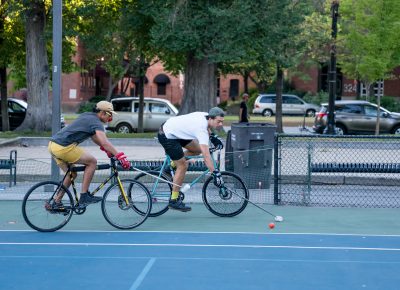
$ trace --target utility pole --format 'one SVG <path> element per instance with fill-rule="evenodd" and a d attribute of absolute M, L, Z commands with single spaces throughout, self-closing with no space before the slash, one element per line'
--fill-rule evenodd
<path fill-rule="evenodd" d="M 337 25 L 339 5 L 339 0 L 333 0 L 331 6 L 332 25 L 331 30 L 331 34 L 332 40 L 330 52 L 329 78 L 329 93 L 328 116 L 328 128 L 327 133 L 331 135 L 335 135 L 335 126 L 334 111 L 336 95 L 337 83 L 336 60 L 336 47 Z"/>
<path fill-rule="evenodd" d="M 61 78 L 62 68 L 61 64 L 62 50 L 62 0 L 54 0 L 53 3 L 53 53 L 52 60 L 53 64 L 52 75 L 52 82 L 53 86 L 52 95 L 52 133 L 53 135 L 60 130 L 61 124 L 60 125 L 61 107 Z M 52 158 L 51 175 L 53 181 L 59 181 L 59 168 Z"/>

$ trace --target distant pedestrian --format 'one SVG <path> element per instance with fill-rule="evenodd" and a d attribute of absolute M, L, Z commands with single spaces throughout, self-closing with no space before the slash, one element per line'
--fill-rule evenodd
<path fill-rule="evenodd" d="M 247 93 L 244 93 L 242 97 L 244 98 L 240 104 L 239 115 L 239 122 L 241 123 L 245 122 L 249 122 L 250 116 L 249 118 L 248 112 L 247 103 L 249 96 Z"/>

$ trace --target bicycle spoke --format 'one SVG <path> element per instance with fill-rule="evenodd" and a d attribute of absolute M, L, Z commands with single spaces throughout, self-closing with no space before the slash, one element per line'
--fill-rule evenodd
<path fill-rule="evenodd" d="M 65 193 L 62 200 L 63 207 L 61 208 L 53 209 L 51 205 L 53 195 L 57 187 L 57 183 L 49 181 L 40 183 L 32 187 L 24 197 L 22 209 L 23 216 L 28 225 L 34 229 L 40 231 L 55 231 L 63 227 L 69 221 L 72 216 L 72 198 L 69 192 Z"/>
<path fill-rule="evenodd" d="M 145 221 L 151 210 L 151 198 L 149 193 L 145 187 L 137 181 L 131 180 L 120 180 L 125 191 L 127 200 L 123 197 L 121 192 L 117 183 L 110 186 L 104 195 L 102 203 L 102 211 L 105 218 L 110 224 L 117 228 L 124 229 L 129 229 L 137 227 Z"/>
<path fill-rule="evenodd" d="M 234 216 L 242 212 L 247 205 L 247 200 L 249 195 L 248 190 L 246 186 L 239 176 L 235 174 L 228 172 L 221 172 L 224 182 L 224 188 L 220 188 L 214 185 L 211 178 L 207 180 L 203 188 L 203 200 L 207 208 L 213 213 L 219 216 Z"/>

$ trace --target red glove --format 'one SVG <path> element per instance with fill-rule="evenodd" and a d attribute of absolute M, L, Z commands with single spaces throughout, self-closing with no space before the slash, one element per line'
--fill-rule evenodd
<path fill-rule="evenodd" d="M 106 150 L 105 149 L 103 146 L 100 146 L 100 150 L 104 151 L 107 155 L 109 157 L 107 158 L 112 158 L 113 156 L 111 153 Z"/>
<path fill-rule="evenodd" d="M 127 157 L 123 152 L 119 152 L 119 153 L 115 155 L 115 156 L 120 163 L 123 168 L 125 169 L 129 169 L 131 165 L 127 158 Z"/>

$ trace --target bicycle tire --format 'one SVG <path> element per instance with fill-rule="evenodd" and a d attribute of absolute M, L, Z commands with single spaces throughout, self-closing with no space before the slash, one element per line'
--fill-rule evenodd
<path fill-rule="evenodd" d="M 127 205 L 121 194 L 118 181 L 109 186 L 104 194 L 102 202 L 102 214 L 108 223 L 118 229 L 132 229 L 142 224 L 150 214 L 152 205 L 151 200 L 151 196 L 147 188 L 141 183 L 135 180 L 129 179 L 125 179 L 120 181 L 129 199 L 129 204 Z"/>
<path fill-rule="evenodd" d="M 247 207 L 249 196 L 249 192 L 247 187 L 243 180 L 237 175 L 231 172 L 220 171 L 224 181 L 226 190 L 222 190 L 213 184 L 213 178 L 209 177 L 203 185 L 202 194 L 203 201 L 207 209 L 214 214 L 221 217 L 232 217 L 241 213 Z"/>
<path fill-rule="evenodd" d="M 30 188 L 28 192 L 25 194 L 22 205 L 22 212 L 25 222 L 32 228 L 41 232 L 53 232 L 58 230 L 65 226 L 70 220 L 72 216 L 74 207 L 73 197 L 69 190 L 62 185 L 61 188 L 65 193 L 62 200 L 64 207 L 64 211 L 60 210 L 54 210 L 46 209 L 46 205 L 51 199 L 56 189 L 60 184 L 59 182 L 49 181 L 45 181 L 36 184 Z"/>
<path fill-rule="evenodd" d="M 170 183 L 159 180 L 156 188 L 154 188 L 156 179 L 154 176 L 160 176 L 160 171 L 153 170 L 146 173 L 141 173 L 134 179 L 145 185 L 149 190 L 152 197 L 152 206 L 151 213 L 148 215 L 151 217 L 156 217 L 161 215 L 168 211 L 168 205 L 169 201 L 172 191 L 172 186 Z M 171 176 L 165 173 L 162 173 L 161 178 L 167 181 L 171 181 Z"/>

